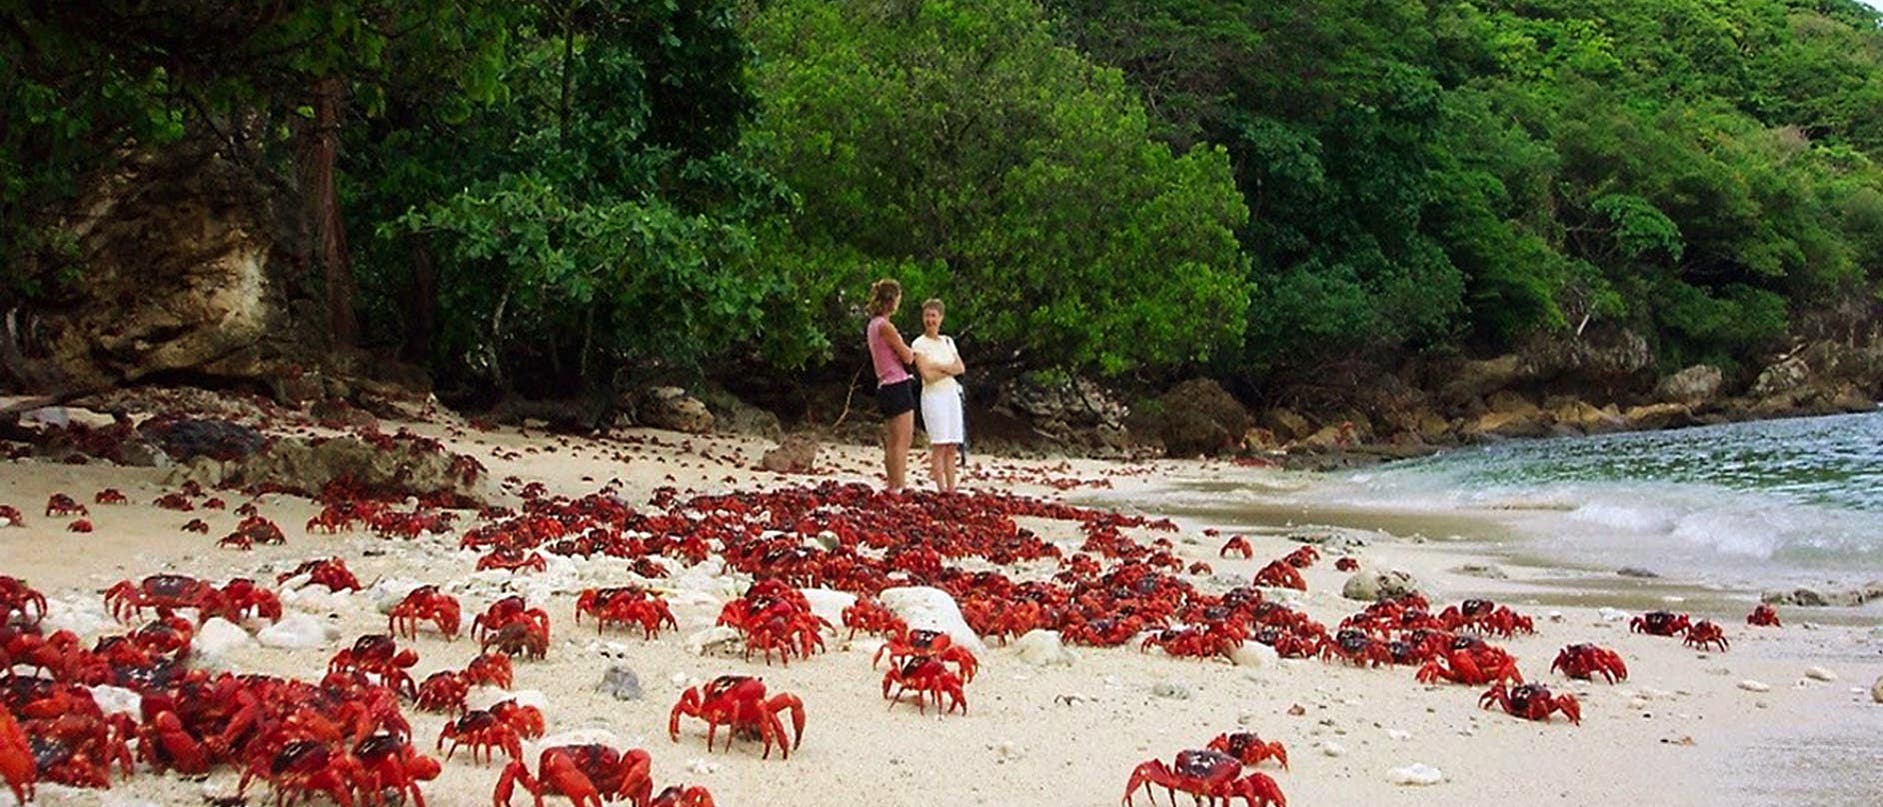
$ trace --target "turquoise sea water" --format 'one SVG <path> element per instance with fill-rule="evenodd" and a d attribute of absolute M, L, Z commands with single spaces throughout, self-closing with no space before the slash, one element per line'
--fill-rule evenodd
<path fill-rule="evenodd" d="M 1752 422 L 1669 431 L 1503 443 L 1347 474 L 1312 496 L 1345 504 L 1419 510 L 1486 510 L 1511 513 L 1527 525 L 1545 553 L 1597 564 L 1633 563 L 1718 577 L 1766 581 L 1791 578 L 1868 579 L 1883 576 L 1883 412 L 1858 415 Z"/>

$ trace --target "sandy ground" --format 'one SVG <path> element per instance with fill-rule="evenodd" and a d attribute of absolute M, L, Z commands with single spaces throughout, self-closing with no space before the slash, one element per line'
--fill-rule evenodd
<path fill-rule="evenodd" d="M 1468 520 L 1437 524 L 1372 516 L 1365 527 L 1384 530 L 1359 554 L 1372 565 L 1404 568 L 1423 577 L 1444 601 L 1488 595 L 1538 617 L 1538 634 L 1507 643 L 1526 673 L 1583 700 L 1583 725 L 1535 723 L 1478 708 L 1476 687 L 1417 685 L 1409 668 L 1360 669 L 1308 660 L 1255 669 L 1116 649 L 1082 649 L 1071 667 L 1035 668 L 994 647 L 967 692 L 972 714 L 939 717 L 884 703 L 870 658 L 875 642 L 831 640 L 830 652 L 784 667 L 688 653 L 683 637 L 711 624 L 719 606 L 699 598 L 675 601 L 681 630 L 649 641 L 615 631 L 600 639 L 573 624 L 573 586 L 545 602 L 556 626 L 547 661 L 518 664 L 517 687 L 545 692 L 550 734 L 601 728 L 653 754 L 656 788 L 681 781 L 706 785 L 721 805 L 1113 805 L 1134 764 L 1202 745 L 1221 731 L 1250 730 L 1289 746 L 1293 769 L 1264 765 L 1294 804 L 1876 804 L 1883 789 L 1883 712 L 1867 690 L 1883 671 L 1883 632 L 1868 624 L 1819 624 L 1807 609 L 1787 610 L 1784 630 L 1746 628 L 1749 594 L 1682 589 L 1679 580 L 1625 590 L 1578 582 L 1555 570 L 1515 564 L 1493 526 Z M 393 544 L 364 534 L 309 535 L 300 526 L 317 509 L 306 499 L 267 495 L 259 507 L 289 533 L 288 545 L 238 552 L 212 546 L 237 520 L 231 513 L 174 513 L 149 504 L 167 489 L 158 470 L 0 462 L 0 500 L 28 512 L 28 527 L 0 530 L 0 573 L 23 577 L 57 602 L 92 602 L 115 581 L 170 570 L 218 580 L 234 575 L 269 576 L 304 559 L 340 554 L 361 579 L 430 581 L 463 591 L 467 616 L 487 604 L 492 587 L 471 574 L 476 555 L 456 550 L 456 535 Z M 502 431 L 451 438 L 440 424 L 413 426 L 485 461 L 494 476 L 544 481 L 554 494 L 582 495 L 617 477 L 630 503 L 667 483 L 708 492 L 812 483 L 819 479 L 748 471 L 764 446 L 756 441 L 637 432 L 664 444 L 634 446 Z M 1021 463 L 975 457 L 979 472 L 966 485 L 1107 502 L 1155 513 L 1170 486 L 1312 485 L 1311 478 L 1217 464 Z M 799 694 L 810 712 L 805 741 L 789 760 L 761 760 L 755 743 L 707 753 L 702 723 L 686 722 L 679 744 L 665 737 L 668 712 L 684 687 L 724 673 L 759 674 L 772 689 Z M 335 649 L 386 624 L 364 596 L 301 603 L 338 629 L 339 639 L 318 650 L 241 649 L 226 661 L 233 668 L 317 678 Z M 41 804 L 192 804 L 233 789 L 235 774 L 226 770 L 197 781 L 143 772 L 106 793 L 41 786 Z M 1597 609 L 1663 605 L 1721 621 L 1733 643 L 1729 653 L 1697 653 L 1670 639 L 1632 635 Z M 1249 517 L 1230 508 L 1181 507 L 1179 553 L 1243 577 L 1294 546 L 1276 528 L 1251 528 L 1256 560 L 1220 560 L 1200 529 Z M 1558 647 L 1588 640 L 1619 650 L 1634 675 L 1618 686 L 1572 681 L 1546 671 Z M 458 757 L 424 791 L 433 805 L 487 804 L 499 770 Z M 48 495 L 63 490 L 84 501 L 108 485 L 129 495 L 131 505 L 91 508 L 96 533 L 69 535 L 62 519 L 36 517 Z M 1329 559 L 1305 573 L 1311 589 L 1294 600 L 1329 626 L 1361 605 L 1338 596 L 1344 578 Z M 409 645 L 422 655 L 414 677 L 465 664 L 476 648 L 428 633 Z M 861 447 L 826 447 L 819 464 L 837 479 L 875 479 L 877 454 Z M 618 662 L 638 673 L 646 697 L 620 702 L 592 690 L 607 667 Z M 1393 784 L 1389 772 L 1415 762 L 1437 767 L 1445 781 L 1427 788 Z M 1511 578 L 1493 581 L 1446 571 L 1468 562 L 1499 562 Z M 575 572 L 588 586 L 617 580 L 621 564 L 598 561 Z M 408 709 L 417 742 L 429 747 L 444 719 Z M 1112 490 L 1057 492 L 1050 480 L 1110 479 Z M 1076 543 L 1073 524 L 1041 522 L 1042 534 Z M 210 537 L 177 531 L 193 515 L 207 515 Z M 1158 684 L 1177 684 L 1187 698 L 1154 695 Z M 1832 671 L 1835 682 L 1806 679 L 1812 665 Z M 1749 679 L 1770 686 L 1764 693 L 1740 688 Z M 1475 537 L 1418 542 L 1411 535 Z"/>

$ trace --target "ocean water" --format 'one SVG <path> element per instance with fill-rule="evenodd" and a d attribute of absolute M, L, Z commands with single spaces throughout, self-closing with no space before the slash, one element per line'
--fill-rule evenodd
<path fill-rule="evenodd" d="M 1480 511 L 1506 518 L 1531 537 L 1533 550 L 1568 563 L 1593 566 L 1633 565 L 1723 582 L 1860 581 L 1883 577 L 1883 413 L 1740 423 L 1670 431 L 1512 442 L 1454 451 L 1429 458 L 1345 474 L 1301 494 L 1304 498 L 1338 505 L 1420 511 Z"/>

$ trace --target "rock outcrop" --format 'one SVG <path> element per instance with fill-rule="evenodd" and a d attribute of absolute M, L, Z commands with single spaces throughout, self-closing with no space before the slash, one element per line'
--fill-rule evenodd
<path fill-rule="evenodd" d="M 294 263 L 276 244 L 277 223 L 272 203 L 245 170 L 204 149 L 175 148 L 158 158 L 147 158 L 103 182 L 87 195 L 71 229 L 86 276 L 73 298 L 44 313 L 46 357 L 70 388 L 104 388 L 164 374 L 260 381 L 294 371 L 295 359 L 321 356 L 319 329 L 300 326 L 320 315 L 291 317 L 287 280 Z"/>

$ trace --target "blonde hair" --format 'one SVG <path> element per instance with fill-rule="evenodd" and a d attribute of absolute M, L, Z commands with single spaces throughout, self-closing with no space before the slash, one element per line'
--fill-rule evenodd
<path fill-rule="evenodd" d="M 872 283 L 867 309 L 872 316 L 885 316 L 893 310 L 902 294 L 901 285 L 895 280 L 886 278 Z"/>
<path fill-rule="evenodd" d="M 921 309 L 925 312 L 931 309 L 941 313 L 945 313 L 944 305 L 941 299 L 937 298 L 930 298 L 923 302 Z"/>

